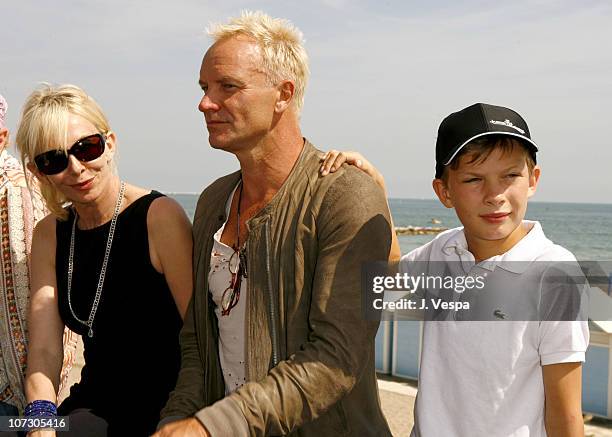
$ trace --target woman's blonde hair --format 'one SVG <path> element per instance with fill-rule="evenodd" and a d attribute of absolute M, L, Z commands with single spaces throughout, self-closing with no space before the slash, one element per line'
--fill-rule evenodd
<path fill-rule="evenodd" d="M 215 42 L 240 35 L 245 35 L 253 39 L 261 49 L 262 63 L 262 69 L 267 76 L 270 85 L 276 85 L 284 80 L 290 80 L 295 84 L 294 101 L 298 114 L 303 106 L 305 89 L 309 77 L 308 57 L 304 47 L 302 34 L 290 21 L 283 19 L 273 18 L 262 12 L 243 11 L 239 17 L 231 18 L 227 24 L 214 24 L 208 29 L 208 33 L 212 36 Z"/>
<path fill-rule="evenodd" d="M 24 167 L 34 162 L 34 157 L 46 151 L 53 149 L 60 149 L 66 151 L 71 145 L 67 144 L 68 140 L 68 121 L 69 115 L 77 115 L 92 123 L 98 132 L 105 134 L 110 131 L 109 123 L 98 104 L 80 88 L 70 84 L 55 86 L 45 83 L 30 94 L 24 105 L 16 136 L 16 143 Z M 52 185 L 43 181 L 40 188 L 48 209 L 60 219 L 65 220 L 69 214 L 63 207 L 69 200 Z"/>

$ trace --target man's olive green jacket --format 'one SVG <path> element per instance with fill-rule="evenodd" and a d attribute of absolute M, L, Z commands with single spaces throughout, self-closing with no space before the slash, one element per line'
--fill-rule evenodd
<path fill-rule="evenodd" d="M 379 322 L 365 320 L 362 314 L 360 285 L 362 263 L 387 259 L 391 243 L 390 217 L 383 190 L 359 169 L 347 165 L 325 178 L 319 175 L 321 153 L 307 141 L 287 180 L 268 205 L 248 221 L 247 262 L 247 300 L 246 321 L 246 384 L 226 397 L 219 360 L 217 322 L 208 288 L 208 275 L 214 234 L 226 220 L 226 202 L 240 179 L 239 171 L 221 178 L 206 188 L 199 199 L 194 219 L 194 296 L 189 306 L 181 334 L 182 364 L 176 387 L 162 413 L 162 417 L 196 415 L 213 437 L 278 435 L 315 436 L 386 436 L 391 434 L 380 407 L 374 363 L 374 341 Z"/>

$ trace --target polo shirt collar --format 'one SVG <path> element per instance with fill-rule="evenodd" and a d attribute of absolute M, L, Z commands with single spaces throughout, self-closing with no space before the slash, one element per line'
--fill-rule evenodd
<path fill-rule="evenodd" d="M 523 220 L 522 224 L 531 228 L 527 234 L 513 247 L 508 251 L 503 254 L 495 256 L 480 262 L 478 266 L 486 269 L 492 271 L 498 266 L 503 269 L 517 274 L 522 274 L 528 268 L 529 264 L 535 260 L 549 247 L 554 244 L 544 234 L 542 227 L 538 221 Z M 458 232 L 445 243 L 442 250 L 445 255 L 451 256 L 456 255 L 463 263 L 468 262 L 476 263 L 473 255 L 469 252 L 463 228 Z"/>

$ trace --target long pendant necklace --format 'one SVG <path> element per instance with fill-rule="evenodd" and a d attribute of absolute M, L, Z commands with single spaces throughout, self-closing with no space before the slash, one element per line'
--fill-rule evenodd
<path fill-rule="evenodd" d="M 238 221 L 237 230 L 237 246 L 239 261 L 242 266 L 242 275 L 245 279 L 247 276 L 247 270 L 246 247 L 246 241 L 241 248 L 240 241 L 240 218 L 241 202 L 242 198 L 243 182 L 241 178 L 240 193 L 237 208 L 237 223 Z"/>
<path fill-rule="evenodd" d="M 71 289 L 74 266 L 74 252 L 76 224 L 78 217 L 75 209 L 72 226 L 68 264 L 68 269 L 67 292 L 69 308 L 74 319 L 88 327 L 88 337 L 93 338 L 93 322 L 95 317 L 102 291 L 107 267 L 113 240 L 116 224 L 124 195 L 126 184 L 122 181 L 120 188 L 109 230 L 105 253 L 94 300 L 89 316 L 88 320 L 82 320 L 78 318 L 71 304 Z"/>

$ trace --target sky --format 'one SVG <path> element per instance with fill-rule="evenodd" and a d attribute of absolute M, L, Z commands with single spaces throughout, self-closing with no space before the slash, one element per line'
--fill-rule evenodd
<path fill-rule="evenodd" d="M 469 0 L 421 1 L 317 0 L 313 1 L 161 0 L 55 0 L 51 2 L 28 0 L 0 0 L 0 91 L 9 101 L 8 126 L 15 133 L 21 107 L 30 92 L 41 82 L 70 83 L 83 87 L 102 107 L 119 139 L 119 172 L 122 178 L 135 184 L 168 192 L 199 192 L 217 178 L 238 168 L 235 156 L 210 148 L 202 114 L 196 109 L 202 93 L 197 83 L 201 58 L 211 43 L 205 29 L 212 23 L 225 21 L 243 10 L 261 10 L 273 16 L 288 18 L 304 33 L 311 71 L 301 121 L 303 134 L 320 149 L 360 150 L 385 176 L 391 198 L 433 198 L 434 149 L 438 125 L 445 116 L 478 101 L 511 107 L 526 118 L 533 138 L 541 148 L 537 159 L 543 170 L 535 201 L 612 203 L 612 142 L 609 130 L 612 89 L 612 3 L 607 0 L 520 0 L 504 2 Z"/>

